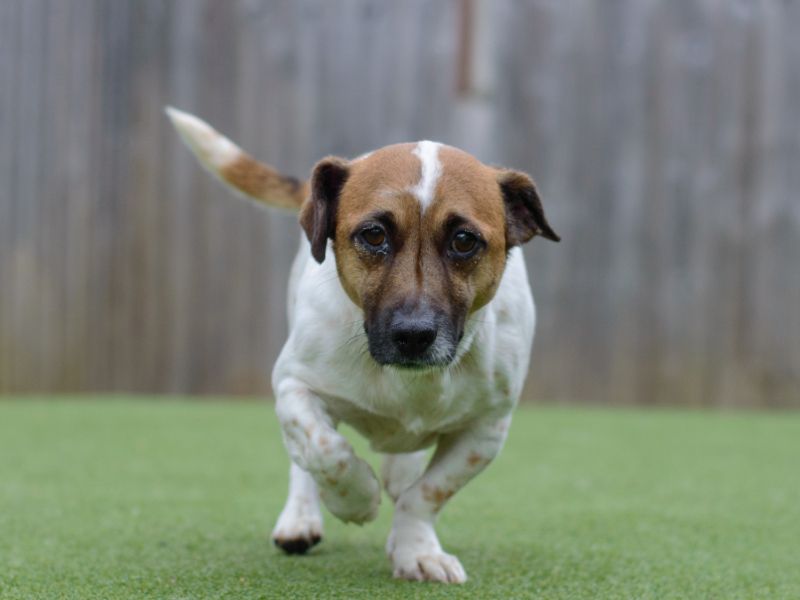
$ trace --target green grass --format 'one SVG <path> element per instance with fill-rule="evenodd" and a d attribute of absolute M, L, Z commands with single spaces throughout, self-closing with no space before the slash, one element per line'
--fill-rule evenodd
<path fill-rule="evenodd" d="M 361 528 L 327 518 L 325 541 L 306 557 L 284 557 L 266 538 L 285 496 L 287 463 L 272 410 L 268 403 L 227 403 L 106 399 L 0 402 L 0 598 L 302 598 L 306 597 L 371 598 L 411 597 L 508 598 L 800 598 L 800 414 L 651 412 L 524 408 L 517 413 L 506 449 L 496 462 L 447 506 L 438 527 L 444 547 L 460 557 L 471 579 L 463 588 L 395 581 L 382 551 L 392 512 L 385 498 L 378 521 Z"/>

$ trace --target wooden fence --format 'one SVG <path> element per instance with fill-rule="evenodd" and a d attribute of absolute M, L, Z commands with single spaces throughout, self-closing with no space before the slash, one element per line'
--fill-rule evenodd
<path fill-rule="evenodd" d="M 695 0 L 538 0 L 269 1 L 177 0 L 3 0 L 0 4 L 0 392 L 122 391 L 181 393 L 269 393 L 269 372 L 286 332 L 284 309 L 285 284 L 299 229 L 291 217 L 269 214 L 234 199 L 199 169 L 168 127 L 161 107 L 170 103 L 204 117 L 257 156 L 292 174 L 306 175 L 316 159 L 330 152 L 350 156 L 391 142 L 428 138 L 459 145 L 487 161 L 529 170 L 539 182 L 551 221 L 564 240 L 560 245 L 537 240 L 527 249 L 540 322 L 527 396 L 541 400 L 650 404 L 800 407 L 800 2 Z"/>

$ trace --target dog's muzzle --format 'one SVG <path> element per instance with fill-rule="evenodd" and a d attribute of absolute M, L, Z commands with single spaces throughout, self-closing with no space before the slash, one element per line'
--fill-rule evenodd
<path fill-rule="evenodd" d="M 452 361 L 455 355 L 459 336 L 454 334 L 454 328 L 446 314 L 429 306 L 411 308 L 405 307 L 382 311 L 377 318 L 365 323 L 370 353 L 379 364 L 414 369 L 446 366 Z"/>

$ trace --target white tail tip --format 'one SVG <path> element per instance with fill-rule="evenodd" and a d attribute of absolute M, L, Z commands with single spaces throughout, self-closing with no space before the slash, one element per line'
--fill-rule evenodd
<path fill-rule="evenodd" d="M 221 169 L 230 164 L 243 154 L 241 149 L 202 120 L 190 114 L 167 105 L 165 111 L 184 142 L 197 157 L 203 165 L 216 174 Z"/>

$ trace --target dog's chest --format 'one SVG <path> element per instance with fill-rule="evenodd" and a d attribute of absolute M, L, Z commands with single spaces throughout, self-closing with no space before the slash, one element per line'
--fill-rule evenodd
<path fill-rule="evenodd" d="M 341 421 L 345 422 L 370 441 L 370 445 L 373 450 L 381 452 L 412 452 L 432 445 L 435 441 L 438 434 L 424 427 L 421 431 L 412 431 L 407 424 L 398 419 L 374 414 L 349 402 L 334 399 L 327 404 Z"/>
<path fill-rule="evenodd" d="M 374 450 L 385 452 L 410 452 L 429 446 L 435 441 L 438 434 L 458 429 L 481 414 L 491 410 L 495 395 L 488 385 L 466 376 L 459 377 L 457 382 L 449 378 L 444 382 L 441 377 L 419 375 L 410 377 L 405 373 L 390 373 L 379 376 L 358 378 L 341 387 L 329 381 L 326 392 L 320 393 L 333 417 L 350 425 L 369 440 Z"/>

